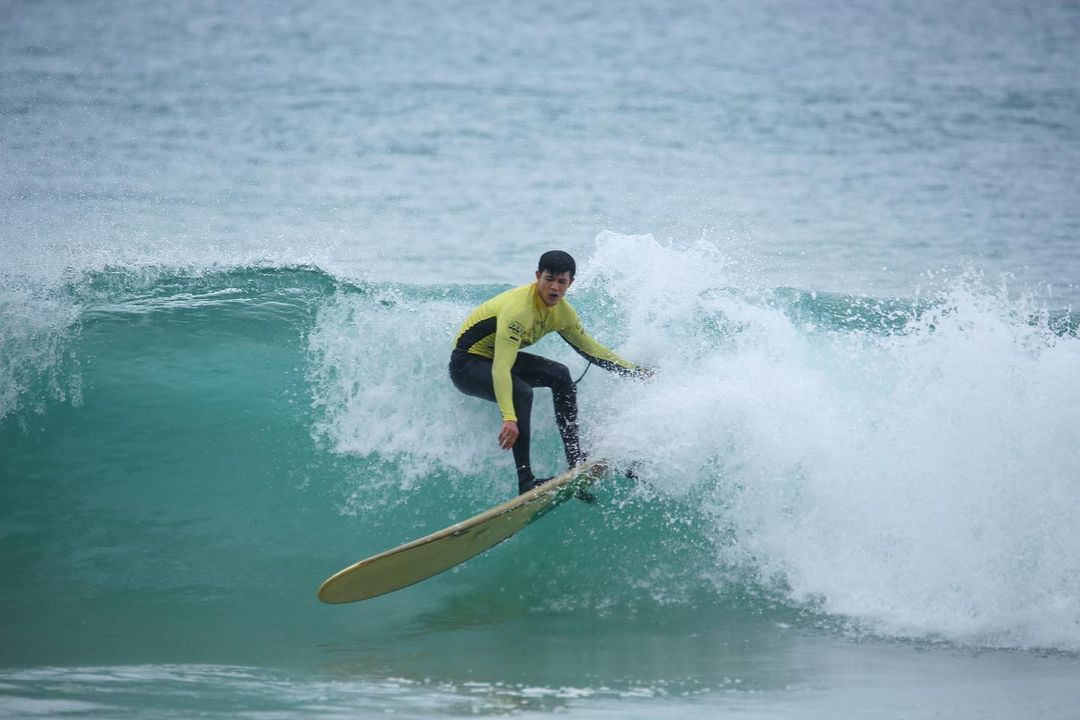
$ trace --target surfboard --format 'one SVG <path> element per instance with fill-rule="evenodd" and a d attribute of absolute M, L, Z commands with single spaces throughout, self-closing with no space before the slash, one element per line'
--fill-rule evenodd
<path fill-rule="evenodd" d="M 360 561 L 332 575 L 319 587 L 318 598 L 323 602 L 336 604 L 353 602 L 376 597 L 409 586 L 452 568 L 499 544 L 574 496 L 578 489 L 592 482 L 606 469 L 602 462 L 587 462 L 574 468 L 521 495 L 468 519 L 436 532 Z"/>

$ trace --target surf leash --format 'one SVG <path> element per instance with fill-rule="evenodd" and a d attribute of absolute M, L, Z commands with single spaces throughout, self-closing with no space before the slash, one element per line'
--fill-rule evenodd
<path fill-rule="evenodd" d="M 591 361 L 587 363 L 587 366 L 581 375 L 574 383 L 575 387 L 579 384 L 586 374 L 591 367 L 593 363 Z"/>

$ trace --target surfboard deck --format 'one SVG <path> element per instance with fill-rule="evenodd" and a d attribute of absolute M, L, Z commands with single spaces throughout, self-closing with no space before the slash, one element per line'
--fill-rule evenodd
<path fill-rule="evenodd" d="M 477 515 L 436 532 L 360 561 L 338 572 L 326 580 L 319 589 L 318 598 L 323 602 L 336 604 L 353 602 L 375 597 L 409 586 L 452 568 L 491 548 L 512 536 L 560 504 L 572 498 L 578 489 L 592 482 L 607 469 L 603 462 L 588 462 L 580 465 L 529 491 Z"/>

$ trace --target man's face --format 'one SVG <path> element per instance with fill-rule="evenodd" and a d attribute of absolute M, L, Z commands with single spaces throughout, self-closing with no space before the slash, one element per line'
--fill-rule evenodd
<path fill-rule="evenodd" d="M 562 299 L 573 282 L 573 277 L 567 272 L 555 274 L 550 271 L 536 272 L 537 286 L 540 297 L 547 306 L 554 307 Z"/>

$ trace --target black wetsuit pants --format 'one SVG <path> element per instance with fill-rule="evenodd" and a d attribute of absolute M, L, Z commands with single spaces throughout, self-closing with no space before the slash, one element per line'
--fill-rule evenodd
<path fill-rule="evenodd" d="M 532 354 L 519 352 L 511 369 L 514 408 L 517 416 L 519 435 L 512 451 L 520 484 L 533 481 L 530 457 L 530 422 L 534 387 L 546 387 L 552 390 L 556 422 L 561 436 L 569 465 L 573 467 L 583 460 L 578 434 L 576 387 L 566 365 Z M 452 382 L 462 393 L 495 402 L 491 360 L 462 350 L 453 350 L 449 370 Z"/>

